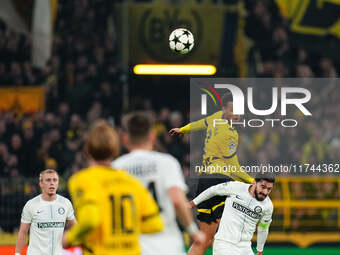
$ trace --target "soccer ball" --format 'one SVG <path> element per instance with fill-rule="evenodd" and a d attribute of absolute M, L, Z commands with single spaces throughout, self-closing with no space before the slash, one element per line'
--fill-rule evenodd
<path fill-rule="evenodd" d="M 178 28 L 171 33 L 169 37 L 169 46 L 172 51 L 182 54 L 186 54 L 191 51 L 194 45 L 194 38 L 192 33 L 188 30 L 184 28 Z"/>

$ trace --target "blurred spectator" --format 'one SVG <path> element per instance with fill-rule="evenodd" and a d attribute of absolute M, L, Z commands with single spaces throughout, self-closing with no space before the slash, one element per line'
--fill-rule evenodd
<path fill-rule="evenodd" d="M 9 140 L 8 142 L 8 136 L 9 136 L 6 131 L 7 131 L 6 126 L 6 124 L 4 120 L 0 120 L 0 141 L 6 142 L 8 145 Z"/>
<path fill-rule="evenodd" d="M 326 58 L 322 58 L 320 62 L 321 73 L 324 78 L 328 78 L 337 77 L 337 73 L 334 67 L 331 59 L 324 57 Z"/>
<path fill-rule="evenodd" d="M 322 162 L 328 162 L 328 157 L 327 159 L 329 152 L 328 145 L 323 141 L 322 136 L 322 132 L 318 127 L 314 126 L 313 125 L 311 129 L 312 135 L 308 142 L 304 144 L 302 150 L 303 150 L 302 154 L 301 163 L 306 164 L 319 164 Z"/>
<path fill-rule="evenodd" d="M 61 133 L 64 138 L 70 121 L 70 111 L 69 104 L 64 102 L 61 102 L 58 107 L 58 116 L 60 117 L 61 121 Z"/>
<path fill-rule="evenodd" d="M 9 170 L 8 169 L 9 156 L 8 149 L 5 143 L 0 143 L 0 175 L 1 177 L 5 177 L 8 173 Z"/>
<path fill-rule="evenodd" d="M 37 168 L 36 159 L 36 155 L 40 142 L 41 137 L 39 136 L 35 136 L 33 124 L 34 123 L 30 120 L 25 120 L 22 125 L 23 141 L 23 154 L 25 165 L 26 171 L 26 175 L 31 175 L 29 172 Z"/>

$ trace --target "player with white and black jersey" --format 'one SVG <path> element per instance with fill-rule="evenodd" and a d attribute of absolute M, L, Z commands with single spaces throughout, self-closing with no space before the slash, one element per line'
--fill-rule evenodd
<path fill-rule="evenodd" d="M 185 194 L 187 189 L 179 162 L 175 158 L 168 154 L 153 151 L 153 144 L 156 138 L 152 130 L 153 124 L 151 117 L 147 113 L 139 112 L 128 114 L 123 123 L 126 132 L 123 136 L 123 141 L 130 153 L 122 156 L 113 162 L 112 167 L 120 169 L 124 169 L 139 179 L 149 190 L 158 204 L 165 225 L 163 232 L 149 235 L 142 235 L 140 239 L 142 250 L 142 255 L 151 255 L 155 254 L 170 255 L 179 255 L 185 253 L 185 249 L 182 235 L 176 221 L 176 213 L 188 232 L 195 241 L 200 242 L 205 242 L 204 235 L 198 229 L 194 222 L 190 211 L 187 207 L 187 200 Z"/>
<path fill-rule="evenodd" d="M 264 245 L 267 238 L 269 226 L 270 225 L 273 211 L 273 205 L 268 195 L 272 190 L 275 179 L 271 177 L 267 177 L 259 175 L 252 184 L 246 184 L 238 181 L 219 184 L 211 187 L 204 191 L 198 196 L 190 202 L 190 208 L 214 196 L 227 196 L 219 227 L 214 239 L 213 250 L 213 255 L 220 255 L 228 253 L 230 255 L 253 255 L 251 247 L 251 240 L 257 225 L 257 254 L 262 255 Z"/>
<path fill-rule="evenodd" d="M 27 255 L 62 255 L 62 239 L 65 227 L 72 227 L 76 222 L 73 207 L 69 199 L 56 194 L 58 188 L 59 178 L 57 172 L 54 170 L 49 169 L 41 172 L 39 180 L 39 184 L 43 193 L 29 200 L 25 205 L 22 212 L 21 223 L 18 235 L 18 239 L 16 244 L 15 255 L 20 255 L 25 244 L 28 232 L 30 233 Z"/>

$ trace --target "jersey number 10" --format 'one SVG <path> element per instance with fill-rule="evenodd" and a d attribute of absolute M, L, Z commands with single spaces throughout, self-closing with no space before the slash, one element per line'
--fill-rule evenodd
<path fill-rule="evenodd" d="M 118 207 L 115 202 L 115 197 L 111 194 L 109 198 L 110 199 L 112 210 L 112 228 L 113 234 L 121 234 L 119 233 L 127 234 L 131 234 L 135 232 L 135 227 L 137 222 L 136 215 L 136 208 L 135 204 L 134 199 L 131 195 L 125 195 L 118 197 L 119 201 Z"/>

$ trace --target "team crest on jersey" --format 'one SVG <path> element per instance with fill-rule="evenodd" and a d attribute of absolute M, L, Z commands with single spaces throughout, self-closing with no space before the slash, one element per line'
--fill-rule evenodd
<path fill-rule="evenodd" d="M 254 209 L 255 212 L 257 213 L 261 213 L 262 212 L 262 208 L 260 206 L 256 206 Z"/>
<path fill-rule="evenodd" d="M 58 208 L 58 212 L 61 216 L 62 215 L 65 213 L 65 209 L 63 207 L 59 207 L 61 208 Z"/>
<path fill-rule="evenodd" d="M 235 151 L 236 147 L 236 146 L 235 142 L 231 141 L 233 142 L 230 142 L 229 147 L 229 153 L 231 154 Z"/>

